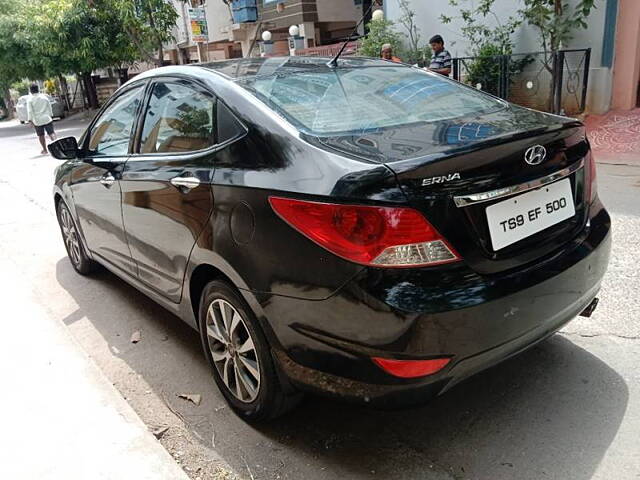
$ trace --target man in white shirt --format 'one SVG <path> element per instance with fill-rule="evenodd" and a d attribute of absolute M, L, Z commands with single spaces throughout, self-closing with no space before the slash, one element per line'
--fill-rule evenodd
<path fill-rule="evenodd" d="M 34 126 L 42 149 L 41 154 L 46 155 L 47 151 L 45 139 L 45 130 L 52 142 L 55 141 L 56 137 L 54 130 L 52 118 L 53 114 L 51 105 L 47 96 L 39 93 L 39 88 L 37 84 L 30 85 L 30 96 L 27 101 L 27 113 L 28 119 Z"/>

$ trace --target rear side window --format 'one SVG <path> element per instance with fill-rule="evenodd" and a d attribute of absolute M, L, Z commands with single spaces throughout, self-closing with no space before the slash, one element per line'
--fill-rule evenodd
<path fill-rule="evenodd" d="M 467 117 L 502 109 L 506 105 L 495 98 L 460 85 L 441 76 L 406 67 L 375 67 L 323 69 L 316 72 L 295 73 L 284 75 L 253 76 L 239 81 L 241 85 L 284 116 L 301 130 L 316 135 L 358 133 L 384 128 Z"/>
<path fill-rule="evenodd" d="M 202 150 L 215 144 L 215 124 L 214 120 L 215 104 L 215 98 L 189 85 L 168 82 L 168 83 L 155 83 L 145 115 L 140 149 L 140 153 L 181 153 Z"/>
<path fill-rule="evenodd" d="M 241 136 L 246 132 L 244 127 L 226 105 L 219 101 L 218 100 L 217 107 L 218 142 L 219 143 L 224 143 L 235 139 Z"/>
<path fill-rule="evenodd" d="M 133 126 L 135 122 L 137 112 L 143 96 L 143 86 L 139 86 L 126 92 L 121 95 L 110 105 L 106 109 L 95 123 L 90 132 L 89 148 L 92 155 L 99 155 L 118 156 L 127 154 Z"/>

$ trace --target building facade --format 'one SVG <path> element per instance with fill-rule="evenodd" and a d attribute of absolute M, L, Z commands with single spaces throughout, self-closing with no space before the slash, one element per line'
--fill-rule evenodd
<path fill-rule="evenodd" d="M 289 36 L 289 28 L 294 25 L 298 27 L 301 48 L 310 48 L 334 43 L 348 36 L 363 14 L 363 7 L 368 8 L 372 0 L 231 0 L 227 2 L 222 0 L 193 0 L 185 2 L 178 0 L 171 0 L 179 16 L 174 32 L 175 42 L 167 46 L 164 59 L 166 63 L 177 64 L 226 59 L 259 54 L 262 33 L 268 30 L 271 34 L 272 54 L 286 54 L 290 53 Z M 208 28 L 208 42 L 196 44 L 193 40 L 190 27 L 189 7 L 200 7 L 205 9 Z"/>

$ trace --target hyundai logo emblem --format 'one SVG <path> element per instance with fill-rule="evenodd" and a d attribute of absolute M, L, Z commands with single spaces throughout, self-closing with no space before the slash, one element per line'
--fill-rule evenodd
<path fill-rule="evenodd" d="M 532 165 L 538 165 L 542 163 L 546 158 L 546 147 L 539 145 L 528 148 L 524 154 L 524 158 L 527 164 Z"/>

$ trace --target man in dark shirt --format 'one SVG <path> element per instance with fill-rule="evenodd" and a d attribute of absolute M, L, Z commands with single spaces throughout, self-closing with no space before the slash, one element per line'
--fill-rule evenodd
<path fill-rule="evenodd" d="M 445 76 L 449 76 L 451 72 L 451 67 L 452 61 L 450 53 L 444 48 L 444 39 L 439 35 L 434 35 L 429 41 L 431 47 L 433 51 L 433 54 L 429 68 L 430 71 L 441 74 Z"/>

